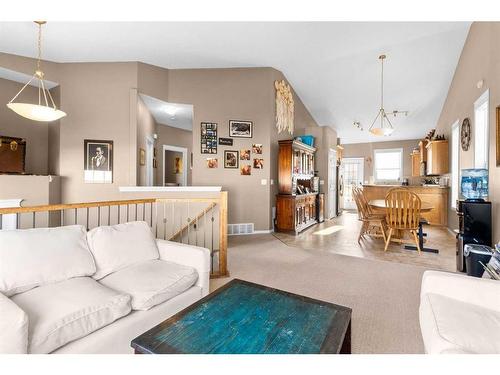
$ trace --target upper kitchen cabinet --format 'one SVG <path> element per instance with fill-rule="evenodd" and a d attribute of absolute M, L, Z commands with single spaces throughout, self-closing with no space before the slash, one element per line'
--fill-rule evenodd
<path fill-rule="evenodd" d="M 426 172 L 427 175 L 441 175 L 445 174 L 449 172 L 449 153 L 448 140 L 434 140 L 428 142 L 426 146 L 427 171 Z"/>

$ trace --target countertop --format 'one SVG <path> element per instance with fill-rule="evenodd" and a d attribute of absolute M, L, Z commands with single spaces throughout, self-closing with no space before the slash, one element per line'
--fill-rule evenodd
<path fill-rule="evenodd" d="M 386 187 L 391 188 L 395 187 L 406 188 L 434 188 L 445 189 L 449 189 L 449 187 L 447 186 L 433 185 L 408 185 L 406 186 L 402 185 L 382 184 L 364 184 L 361 186 L 372 187 Z"/>

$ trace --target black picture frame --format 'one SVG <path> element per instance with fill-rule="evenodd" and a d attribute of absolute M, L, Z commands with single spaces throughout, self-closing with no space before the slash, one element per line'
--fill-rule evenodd
<path fill-rule="evenodd" d="M 200 129 L 200 148 L 201 154 L 207 154 L 212 155 L 217 154 L 217 140 L 218 142 L 217 133 L 217 123 L 205 122 L 201 122 Z"/>
<path fill-rule="evenodd" d="M 113 183 L 113 140 L 96 140 L 84 139 L 84 183 Z"/>
<path fill-rule="evenodd" d="M 239 167 L 239 152 L 236 150 L 224 150 L 224 168 L 229 169 L 238 169 Z M 229 154 L 233 154 L 235 157 L 235 164 L 232 166 L 228 166 L 227 161 L 228 163 L 227 155 Z"/>
<path fill-rule="evenodd" d="M 239 120 L 230 120 L 229 123 L 229 136 L 233 138 L 253 138 L 253 122 L 251 121 Z"/>

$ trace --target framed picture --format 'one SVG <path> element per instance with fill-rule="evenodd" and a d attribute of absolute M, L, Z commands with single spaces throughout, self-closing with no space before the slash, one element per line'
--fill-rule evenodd
<path fill-rule="evenodd" d="M 201 154 L 217 154 L 217 123 L 211 123 L 201 122 L 201 136 L 200 140 L 201 146 Z"/>
<path fill-rule="evenodd" d="M 141 148 L 139 150 L 140 154 L 140 156 L 139 160 L 140 166 L 144 166 L 145 164 L 145 150 Z"/>
<path fill-rule="evenodd" d="M 240 152 L 240 160 L 250 160 L 250 149 L 241 149 Z"/>
<path fill-rule="evenodd" d="M 113 183 L 113 141 L 103 140 L 84 140 L 84 183 Z"/>
<path fill-rule="evenodd" d="M 500 107 L 499 105 L 496 109 L 496 167 L 500 166 Z"/>
<path fill-rule="evenodd" d="M 224 168 L 234 169 L 238 169 L 239 163 L 239 158 L 238 151 L 226 150 L 224 152 Z"/>
<path fill-rule="evenodd" d="M 229 135 L 230 137 L 239 138 L 252 138 L 253 134 L 253 124 L 251 121 L 231 120 L 229 122 Z"/>
<path fill-rule="evenodd" d="M 264 159 L 256 158 L 254 159 L 253 160 L 253 168 L 258 169 L 263 169 L 264 165 Z"/>
<path fill-rule="evenodd" d="M 175 157 L 174 162 L 174 174 L 181 174 L 183 170 L 183 161 L 181 157 Z"/>
<path fill-rule="evenodd" d="M 209 169 L 213 169 L 218 168 L 218 159 L 216 158 L 207 158 L 207 166 Z"/>
<path fill-rule="evenodd" d="M 26 141 L 24 139 L 12 137 L 0 136 L 0 173 L 25 174 L 26 145 Z"/>
<path fill-rule="evenodd" d="M 251 165 L 242 165 L 240 169 L 240 174 L 243 175 L 251 175 Z"/>
<path fill-rule="evenodd" d="M 263 145 L 261 144 L 253 144 L 252 147 L 252 153 L 257 154 L 262 154 L 263 149 Z"/>

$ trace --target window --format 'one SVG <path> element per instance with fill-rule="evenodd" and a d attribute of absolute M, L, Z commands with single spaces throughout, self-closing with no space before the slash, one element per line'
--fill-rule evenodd
<path fill-rule="evenodd" d="M 460 176 L 459 161 L 460 140 L 459 131 L 460 129 L 458 120 L 452 125 L 451 138 L 451 207 L 456 209 L 456 200 L 458 199 L 459 181 Z"/>
<path fill-rule="evenodd" d="M 403 149 L 378 149 L 374 151 L 375 180 L 379 182 L 392 182 L 399 181 L 402 176 L 402 161 Z"/>
<path fill-rule="evenodd" d="M 488 168 L 489 154 L 489 118 L 488 120 L 489 112 L 489 89 L 474 103 L 474 164 L 475 168 Z"/>

